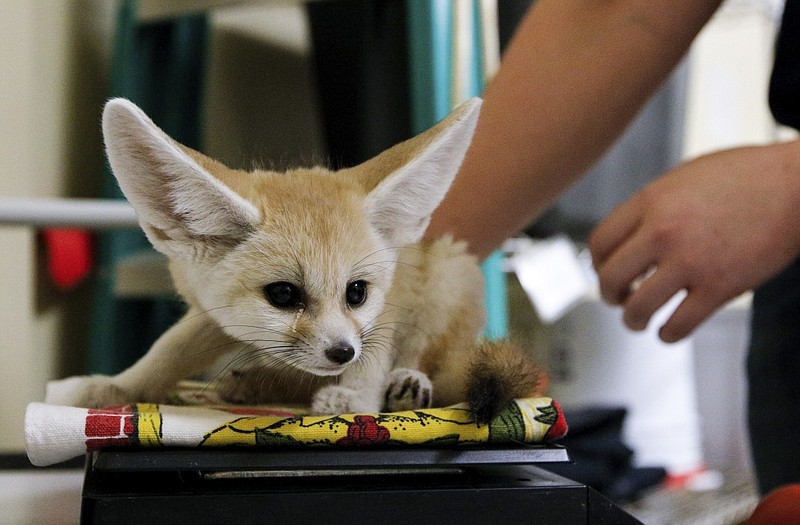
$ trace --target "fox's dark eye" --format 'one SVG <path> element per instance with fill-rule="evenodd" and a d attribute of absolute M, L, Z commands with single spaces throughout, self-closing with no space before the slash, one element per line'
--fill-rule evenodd
<path fill-rule="evenodd" d="M 281 281 L 268 284 L 264 287 L 264 292 L 267 299 L 272 305 L 278 308 L 293 308 L 299 306 L 302 301 L 302 293 L 298 287 L 293 284 L 288 282 Z"/>
<path fill-rule="evenodd" d="M 359 306 L 365 302 L 367 295 L 367 282 L 363 280 L 358 280 L 348 284 L 346 292 L 346 300 L 348 305 L 353 306 Z"/>

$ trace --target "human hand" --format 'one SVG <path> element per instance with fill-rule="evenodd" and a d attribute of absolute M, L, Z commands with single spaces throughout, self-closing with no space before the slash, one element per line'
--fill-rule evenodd
<path fill-rule="evenodd" d="M 685 290 L 687 294 L 658 333 L 662 341 L 673 342 L 685 337 L 714 311 L 731 299 L 769 279 L 788 265 L 800 253 L 800 142 L 732 149 L 705 156 L 684 164 L 653 182 L 616 209 L 593 231 L 590 247 L 604 300 L 623 306 L 625 325 L 635 330 L 644 330 L 654 312 L 679 291 Z"/>

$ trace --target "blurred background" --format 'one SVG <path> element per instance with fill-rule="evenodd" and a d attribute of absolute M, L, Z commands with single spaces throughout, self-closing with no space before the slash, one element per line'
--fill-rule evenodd
<path fill-rule="evenodd" d="M 5 0 L 0 8 L 0 60 L 5 70 L 0 82 L 0 198 L 89 198 L 118 196 L 105 167 L 100 124 L 102 105 L 109 96 L 128 96 L 141 105 L 171 134 L 232 166 L 275 168 L 321 163 L 337 167 L 355 164 L 414 133 L 420 126 L 413 111 L 415 74 L 408 64 L 417 38 L 412 3 L 399 0 L 344 0 L 332 2 L 139 1 L 75 0 Z M 0 452 L 21 452 L 24 447 L 22 428 L 25 404 L 43 398 L 47 380 L 87 372 L 114 373 L 128 364 L 180 313 L 180 306 L 159 284 L 149 265 L 122 276 L 120 266 L 147 245 L 136 231 L 89 233 L 78 253 L 91 256 L 85 271 L 65 284 L 57 276 L 64 255 L 46 228 L 0 223 Z M 765 101 L 780 0 L 728 0 L 697 40 L 685 62 L 649 104 L 617 145 L 527 233 L 538 239 L 565 234 L 579 254 L 587 232 L 617 204 L 679 161 L 722 147 L 775 141 L 788 133 L 775 126 Z M 747 296 L 722 311 L 672 354 L 670 384 L 692 416 L 677 423 L 690 427 L 690 457 L 677 458 L 693 467 L 748 471 L 749 467 L 743 409 L 745 390 L 743 367 L 749 309 Z M 554 322 L 542 323 L 512 271 L 504 275 L 508 332 L 531 343 L 554 372 L 554 397 L 581 404 L 592 400 L 618 405 L 642 392 L 622 392 L 618 386 L 625 371 L 632 348 L 655 348 L 648 357 L 663 353 L 652 333 L 634 336 L 622 329 L 616 311 L 604 307 L 590 294 Z M 499 0 L 495 3 L 497 45 L 502 49 L 531 1 Z M 588 377 L 592 362 L 614 363 L 609 370 Z M 673 459 L 657 457 L 654 461 L 662 466 Z"/>

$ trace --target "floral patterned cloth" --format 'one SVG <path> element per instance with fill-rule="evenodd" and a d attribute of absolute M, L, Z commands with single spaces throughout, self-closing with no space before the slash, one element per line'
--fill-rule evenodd
<path fill-rule="evenodd" d="M 560 406 L 549 397 L 513 400 L 490 424 L 478 425 L 466 405 L 391 413 L 314 416 L 305 414 L 302 410 L 229 405 L 225 406 L 133 404 L 96 409 L 89 409 L 32 403 L 28 406 L 25 423 L 26 445 L 29 458 L 34 465 L 43 466 L 67 460 L 90 451 L 110 447 L 223 447 L 234 446 L 263 447 L 298 446 L 352 447 L 375 446 L 439 446 L 511 443 L 537 443 L 553 441 L 565 435 L 567 428 Z"/>

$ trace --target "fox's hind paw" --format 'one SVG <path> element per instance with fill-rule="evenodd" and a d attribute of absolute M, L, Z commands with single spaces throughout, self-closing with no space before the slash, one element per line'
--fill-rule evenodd
<path fill-rule="evenodd" d="M 98 375 L 94 376 L 77 376 L 49 382 L 46 389 L 45 403 L 88 408 L 98 408 L 110 405 L 125 404 L 135 401 L 130 394 L 115 384 L 112 378 L 107 376 Z"/>
<path fill-rule="evenodd" d="M 261 378 L 251 370 L 246 370 L 232 369 L 227 371 L 216 380 L 216 388 L 219 393 L 221 398 L 226 402 L 234 404 L 257 404 L 260 402 L 259 389 Z"/>
<path fill-rule="evenodd" d="M 432 402 L 433 386 L 427 375 L 419 371 L 406 368 L 397 368 L 390 373 L 388 379 L 388 385 L 385 391 L 384 400 L 384 409 L 390 412 L 420 409 L 430 407 Z"/>

